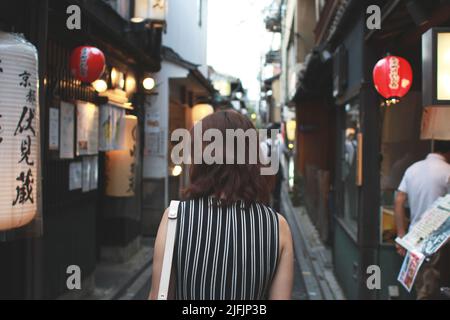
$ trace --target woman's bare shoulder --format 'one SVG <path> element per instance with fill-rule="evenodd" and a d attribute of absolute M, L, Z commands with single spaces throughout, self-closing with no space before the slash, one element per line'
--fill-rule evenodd
<path fill-rule="evenodd" d="M 292 241 L 292 237 L 290 228 L 288 223 L 286 219 L 282 215 L 278 213 L 279 227 L 280 244 L 282 248 L 287 244 L 291 243 Z"/>

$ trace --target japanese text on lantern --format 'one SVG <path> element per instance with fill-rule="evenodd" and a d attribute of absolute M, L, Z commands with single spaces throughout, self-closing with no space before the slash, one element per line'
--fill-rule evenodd
<path fill-rule="evenodd" d="M 12 203 L 13 207 L 20 203 L 22 205 L 28 202 L 34 203 L 33 194 L 34 179 L 32 171 L 32 167 L 34 166 L 34 161 L 30 160 L 32 145 L 32 137 L 36 136 L 35 128 L 36 96 L 36 92 L 33 88 L 30 79 L 31 74 L 26 70 L 18 75 L 19 80 L 18 84 L 24 93 L 24 105 L 13 136 L 20 136 L 22 139 L 20 146 L 18 160 L 18 164 L 24 164 L 26 169 L 22 168 L 20 172 L 17 175 L 16 182 L 16 195 Z"/>
<path fill-rule="evenodd" d="M 135 184 L 135 180 L 136 160 L 136 151 L 137 151 L 136 147 L 136 143 L 137 125 L 135 125 L 132 130 L 132 144 L 130 150 L 129 149 L 130 156 L 133 160 L 130 166 L 130 172 L 128 184 L 128 188 L 127 192 L 133 193 L 134 192 Z"/>
<path fill-rule="evenodd" d="M 399 87 L 400 76 L 399 75 L 399 61 L 397 58 L 393 57 L 391 57 L 389 61 L 390 63 L 390 71 L 389 76 L 390 80 L 389 87 L 392 89 L 398 89 Z"/>

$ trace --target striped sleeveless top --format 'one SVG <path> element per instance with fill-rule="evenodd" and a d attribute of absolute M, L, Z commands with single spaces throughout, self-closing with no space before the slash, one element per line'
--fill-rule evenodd
<path fill-rule="evenodd" d="M 177 233 L 174 251 L 174 268 L 176 279 L 176 297 L 180 300 L 250 300 L 267 299 L 271 283 L 277 267 L 279 252 L 279 228 L 278 215 L 270 208 L 257 202 L 247 205 L 241 200 L 227 206 L 218 206 L 212 196 L 199 199 L 189 200 L 180 202 L 178 214 Z"/>

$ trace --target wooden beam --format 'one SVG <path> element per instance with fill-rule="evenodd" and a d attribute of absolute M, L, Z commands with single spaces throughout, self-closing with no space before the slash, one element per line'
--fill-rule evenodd
<path fill-rule="evenodd" d="M 423 33 L 429 29 L 435 27 L 439 26 L 450 21 L 450 4 L 445 4 L 447 5 L 439 6 L 434 10 L 429 21 L 423 25 L 405 34 L 399 41 L 399 45 L 407 47 L 415 45 L 419 41 L 420 41 Z"/>
<path fill-rule="evenodd" d="M 381 21 L 381 25 L 382 25 L 398 6 L 402 1 L 400 0 L 396 0 L 392 2 L 390 2 L 382 12 Z M 365 37 L 365 41 L 369 41 L 374 35 L 376 33 L 380 31 L 380 30 L 375 29 L 368 32 Z"/>

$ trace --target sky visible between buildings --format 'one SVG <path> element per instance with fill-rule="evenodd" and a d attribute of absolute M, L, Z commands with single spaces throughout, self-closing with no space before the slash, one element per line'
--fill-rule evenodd
<path fill-rule="evenodd" d="M 272 76 L 270 68 L 264 68 L 264 61 L 265 55 L 271 48 L 279 46 L 279 37 L 276 35 L 265 30 L 264 18 L 273 0 L 208 0 L 208 42 L 207 63 L 211 66 L 218 72 L 240 78 L 248 92 L 249 99 L 255 101 L 259 99 L 260 91 L 260 74 L 263 79 Z"/>

